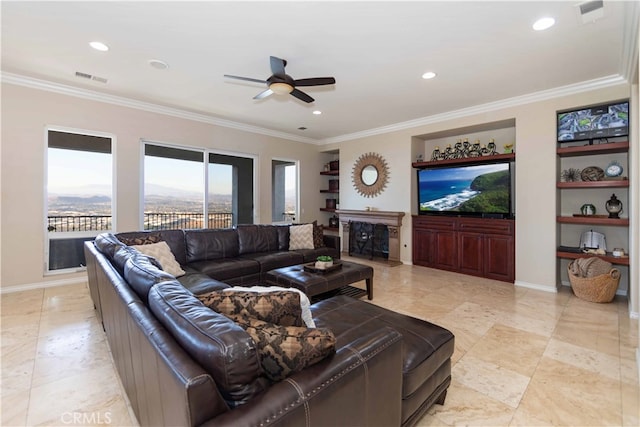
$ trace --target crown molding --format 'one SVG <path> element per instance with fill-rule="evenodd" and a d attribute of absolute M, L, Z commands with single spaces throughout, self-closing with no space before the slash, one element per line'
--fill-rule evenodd
<path fill-rule="evenodd" d="M 605 77 L 546 90 L 493 102 L 416 119 L 354 133 L 339 136 L 322 140 L 322 144 L 328 144 L 341 142 L 398 131 L 436 123 L 448 120 L 480 114 L 560 97 L 612 86 L 629 82 L 619 74 Z"/>
<path fill-rule="evenodd" d="M 247 124 L 219 118 L 209 115 L 191 112 L 184 110 L 136 100 L 124 97 L 116 96 L 63 84 L 6 72 L 2 71 L 1 82 L 6 83 L 75 97 L 160 114 L 219 126 L 288 140 L 317 145 L 318 140 Z"/>
<path fill-rule="evenodd" d="M 97 101 L 185 119 L 283 139 L 316 145 L 324 145 L 342 142 L 404 130 L 440 122 L 527 104 L 580 93 L 627 83 L 629 80 L 621 75 L 613 75 L 502 100 L 425 117 L 325 139 L 314 139 L 215 117 L 160 105 L 102 93 L 90 90 L 6 72 L 2 72 L 1 76 L 2 82 Z"/>

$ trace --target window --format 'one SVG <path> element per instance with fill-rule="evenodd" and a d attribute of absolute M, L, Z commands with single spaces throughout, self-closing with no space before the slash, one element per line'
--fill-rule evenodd
<path fill-rule="evenodd" d="M 206 151 L 172 147 L 146 142 L 144 146 L 144 214 L 143 225 L 144 229 L 205 228 L 229 228 L 241 223 L 253 223 L 253 159 L 212 153 Z M 208 159 L 205 167 L 204 159 Z"/>
<path fill-rule="evenodd" d="M 272 160 L 272 180 L 273 184 L 272 193 L 272 222 L 291 222 L 295 221 L 297 214 L 298 199 L 297 194 L 297 168 L 296 163 L 292 161 Z"/>
<path fill-rule="evenodd" d="M 112 205 L 113 193 L 112 139 L 108 137 L 55 130 L 47 130 L 46 213 L 46 268 L 47 272 L 83 268 L 85 264 L 83 245 L 84 241 L 93 239 L 98 233 L 113 229 Z"/>

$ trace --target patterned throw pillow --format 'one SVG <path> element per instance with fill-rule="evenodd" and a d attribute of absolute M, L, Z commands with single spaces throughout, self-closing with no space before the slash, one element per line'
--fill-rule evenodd
<path fill-rule="evenodd" d="M 290 226 L 290 233 L 289 250 L 306 249 L 314 249 L 313 230 L 313 224 L 305 224 L 303 225 L 295 225 Z"/>
<path fill-rule="evenodd" d="M 137 237 L 129 237 L 131 238 L 123 237 L 116 237 L 119 241 L 128 246 L 135 246 L 152 244 L 157 243 L 161 241 L 160 235 L 148 234 L 144 234 L 146 235 L 141 235 Z"/>
<path fill-rule="evenodd" d="M 270 323 L 286 326 L 305 326 L 302 316 L 300 296 L 297 292 L 285 291 L 262 292 L 226 290 L 215 291 L 197 296 L 204 305 L 217 312 L 229 316 L 235 316 L 252 317 Z"/>
<path fill-rule="evenodd" d="M 329 329 L 323 328 L 311 328 L 275 325 L 255 319 L 239 316 L 229 316 L 233 320 L 246 330 L 255 342 L 259 353 L 263 370 L 266 376 L 273 381 L 281 381 L 291 374 L 302 370 L 320 361 L 335 352 L 336 339 L 334 334 Z"/>
<path fill-rule="evenodd" d="M 320 248 L 325 246 L 323 236 L 323 225 L 318 225 L 316 220 L 313 223 L 313 232 L 314 248 Z"/>
<path fill-rule="evenodd" d="M 168 245 L 164 240 L 156 243 L 140 245 L 133 245 L 131 246 L 140 252 L 156 259 L 160 264 L 163 270 L 175 277 L 179 277 L 185 274 L 185 272 L 175 258 Z"/>

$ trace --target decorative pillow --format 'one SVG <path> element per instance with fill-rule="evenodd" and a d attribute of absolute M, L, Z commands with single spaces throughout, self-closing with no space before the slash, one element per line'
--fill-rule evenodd
<path fill-rule="evenodd" d="M 262 367 L 265 374 L 271 381 L 280 381 L 294 372 L 298 372 L 320 361 L 335 352 L 336 338 L 330 330 L 325 328 L 311 328 L 275 325 L 259 320 L 236 315 L 229 317 L 243 327 L 256 343 Z"/>
<path fill-rule="evenodd" d="M 290 231 L 289 250 L 306 249 L 314 249 L 313 230 L 313 224 L 306 224 L 300 225 L 290 226 Z"/>
<path fill-rule="evenodd" d="M 320 248 L 325 246 L 323 236 L 323 225 L 318 225 L 316 220 L 313 223 L 313 234 L 314 248 Z"/>
<path fill-rule="evenodd" d="M 204 305 L 217 312 L 229 316 L 239 316 L 255 318 L 270 323 L 286 326 L 303 326 L 302 313 L 299 293 L 290 291 L 274 291 L 261 293 L 249 291 L 237 291 L 226 289 L 196 296 Z"/>
<path fill-rule="evenodd" d="M 242 291 L 262 293 L 277 291 L 284 291 L 295 292 L 300 295 L 300 299 L 301 317 L 307 327 L 312 328 L 316 327 L 310 308 L 310 301 L 307 295 L 302 291 L 298 289 L 275 286 L 259 286 L 245 287 L 233 286 L 235 287 L 226 288 L 225 291 Z"/>
<path fill-rule="evenodd" d="M 131 246 L 145 245 L 157 243 L 161 241 L 160 235 L 154 234 L 147 234 L 134 237 L 117 237 L 117 239 L 126 245 Z"/>
<path fill-rule="evenodd" d="M 162 241 L 156 243 L 140 245 L 133 245 L 131 246 L 140 252 L 156 259 L 160 264 L 163 270 L 175 277 L 183 276 L 185 272 L 176 260 L 167 243 Z"/>

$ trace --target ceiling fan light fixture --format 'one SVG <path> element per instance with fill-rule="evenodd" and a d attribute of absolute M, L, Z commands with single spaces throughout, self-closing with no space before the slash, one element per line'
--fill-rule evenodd
<path fill-rule="evenodd" d="M 280 95 L 285 95 L 289 94 L 293 91 L 294 87 L 286 83 L 285 83 L 280 82 L 270 83 L 269 88 L 274 93 Z"/>

